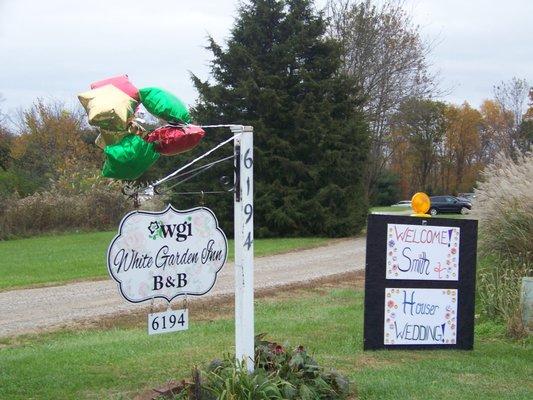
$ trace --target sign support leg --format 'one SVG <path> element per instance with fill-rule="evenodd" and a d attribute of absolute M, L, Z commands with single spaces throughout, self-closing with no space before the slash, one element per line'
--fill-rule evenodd
<path fill-rule="evenodd" d="M 254 267 L 253 263 L 254 253 L 253 243 L 254 239 L 253 220 L 253 126 L 235 126 L 231 128 L 233 134 L 243 133 L 234 139 L 235 165 L 234 225 L 235 229 L 235 331 L 236 359 L 240 362 L 244 362 L 248 371 L 253 373 L 254 367 Z"/>

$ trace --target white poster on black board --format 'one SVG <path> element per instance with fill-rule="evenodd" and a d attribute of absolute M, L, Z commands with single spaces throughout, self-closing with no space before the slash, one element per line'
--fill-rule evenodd
<path fill-rule="evenodd" d="M 457 281 L 459 277 L 459 252 L 460 228 L 456 227 L 400 224 L 387 224 L 387 238 L 386 279 L 449 281 Z"/>
<path fill-rule="evenodd" d="M 458 291 L 454 289 L 401 288 L 385 288 L 384 345 L 432 345 L 455 344 L 457 333 L 457 315 Z"/>

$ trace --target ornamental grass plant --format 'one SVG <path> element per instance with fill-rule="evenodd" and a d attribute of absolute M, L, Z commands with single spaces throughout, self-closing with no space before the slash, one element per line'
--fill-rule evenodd
<path fill-rule="evenodd" d="M 479 220 L 479 251 L 481 260 L 478 272 L 478 291 L 481 313 L 488 318 L 505 321 L 508 335 L 517 338 L 524 336 L 526 332 L 521 320 L 520 297 L 521 278 L 533 275 L 533 153 L 529 152 L 513 160 L 501 155 L 497 157 L 494 163 L 486 168 L 476 191 L 476 199 L 474 205 L 474 214 Z"/>

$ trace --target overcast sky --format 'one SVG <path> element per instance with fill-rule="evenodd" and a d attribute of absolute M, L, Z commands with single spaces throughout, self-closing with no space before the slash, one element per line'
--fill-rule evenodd
<path fill-rule="evenodd" d="M 202 78 L 207 78 L 210 55 L 204 48 L 208 33 L 221 43 L 227 37 L 235 15 L 238 0 L 153 0 L 145 1 L 123 0 L 0 0 L 0 92 L 6 100 L 0 107 L 6 112 L 13 112 L 20 107 L 27 107 L 38 97 L 64 100 L 69 106 L 77 103 L 76 94 L 87 89 L 90 82 L 126 72 L 136 86 L 159 86 L 170 90 L 191 106 L 197 97 L 187 71 L 192 71 Z M 477 107 L 484 98 L 491 97 L 493 85 L 502 80 L 508 80 L 514 76 L 527 79 L 533 85 L 533 0 L 405 0 L 405 7 L 420 26 L 424 37 L 437 43 L 432 55 L 432 63 L 441 76 L 441 87 L 449 92 L 443 99 L 455 103 L 467 101 Z M 323 7 L 327 0 L 318 0 L 316 4 Z"/>

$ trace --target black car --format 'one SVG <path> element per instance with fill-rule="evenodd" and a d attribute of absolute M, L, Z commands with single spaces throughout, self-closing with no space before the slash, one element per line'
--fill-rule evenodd
<path fill-rule="evenodd" d="M 429 198 L 431 202 L 429 212 L 431 215 L 435 215 L 439 213 L 457 213 L 466 214 L 470 210 L 472 206 L 471 202 L 457 198 L 457 197 L 447 195 L 445 196 L 433 196 Z"/>

